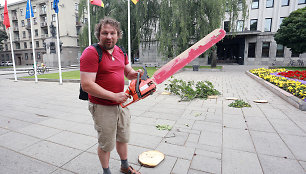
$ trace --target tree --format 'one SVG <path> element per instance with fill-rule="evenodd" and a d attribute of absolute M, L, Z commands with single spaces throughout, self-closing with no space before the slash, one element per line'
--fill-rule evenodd
<path fill-rule="evenodd" d="M 231 21 L 235 21 L 238 16 L 238 11 L 242 10 L 244 18 L 246 15 L 246 4 L 245 0 L 165 0 L 161 1 L 160 14 L 159 37 L 158 39 L 160 43 L 160 52 L 167 58 L 171 59 L 191 46 L 191 45 L 205 36 L 215 29 L 221 27 L 221 22 L 224 17 L 226 11 L 229 13 Z M 216 47 L 214 47 L 207 53 L 212 55 L 212 62 L 216 62 L 216 54 L 217 53 L 211 54 L 212 49 L 215 53 L 216 51 Z M 234 26 L 234 22 L 231 22 L 232 26 Z M 216 66 L 214 63 L 212 66 Z"/>
<path fill-rule="evenodd" d="M 300 54 L 306 52 L 306 7 L 302 8 L 292 12 L 289 16 L 284 19 L 280 27 L 274 37 L 274 38 L 277 43 L 287 47 L 294 53 Z"/>
<path fill-rule="evenodd" d="M 152 37 L 151 36 L 153 32 L 152 28 L 157 22 L 158 17 L 154 10 L 159 8 L 157 0 L 141 0 L 135 5 L 131 2 L 131 57 L 135 57 L 138 53 L 139 45 L 140 41 L 150 41 Z M 91 37 L 93 43 L 98 41 L 97 40 L 94 35 L 95 26 L 104 16 L 108 16 L 113 18 L 119 21 L 121 25 L 122 32 L 122 39 L 119 40 L 117 44 L 124 47 L 127 52 L 128 46 L 128 24 L 127 17 L 128 13 L 127 8 L 127 0 L 103 0 L 106 8 L 98 7 L 99 6 L 90 5 L 91 17 Z M 85 24 L 79 36 L 80 46 L 82 52 L 88 45 L 88 26 Z M 87 10 L 87 0 L 81 0 L 79 4 L 79 20 L 87 18 L 87 14 L 83 13 Z"/>
<path fill-rule="evenodd" d="M 0 30 L 0 43 L 1 45 L 0 50 L 4 49 L 3 48 L 2 45 L 2 41 L 8 39 L 8 37 L 6 31 L 2 30 Z"/>

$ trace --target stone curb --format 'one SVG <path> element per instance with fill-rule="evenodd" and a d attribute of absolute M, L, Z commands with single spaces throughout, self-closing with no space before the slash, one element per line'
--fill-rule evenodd
<path fill-rule="evenodd" d="M 295 107 L 303 111 L 306 111 L 306 102 L 299 98 L 284 90 L 272 84 L 257 76 L 253 74 L 248 71 L 246 71 L 246 74 L 261 84 L 280 97 Z"/>

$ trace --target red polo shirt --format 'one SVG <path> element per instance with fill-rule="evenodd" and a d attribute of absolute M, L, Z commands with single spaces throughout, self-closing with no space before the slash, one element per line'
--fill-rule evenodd
<path fill-rule="evenodd" d="M 124 88 L 124 71 L 125 65 L 129 64 L 127 56 L 125 58 L 123 52 L 119 47 L 115 45 L 112 55 L 107 51 L 103 49 L 103 53 L 101 62 L 99 64 L 99 58 L 98 54 L 96 50 L 93 46 L 89 46 L 84 50 L 80 59 L 80 71 L 85 72 L 97 72 L 96 79 L 96 83 L 105 89 L 112 92 L 116 93 L 123 92 Z M 95 97 L 89 94 L 89 101 L 96 104 L 107 105 L 115 105 L 120 104 L 113 101 Z"/>

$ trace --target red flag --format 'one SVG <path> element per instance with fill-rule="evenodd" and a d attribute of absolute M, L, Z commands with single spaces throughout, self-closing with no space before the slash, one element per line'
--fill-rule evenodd
<path fill-rule="evenodd" d="M 133 0 L 131 1 L 135 4 L 138 4 L 136 3 L 140 0 Z"/>
<path fill-rule="evenodd" d="M 99 6 L 104 7 L 104 2 L 103 4 L 102 0 L 90 0 L 90 2 L 92 5 L 96 5 Z"/>
<path fill-rule="evenodd" d="M 3 23 L 6 27 L 6 29 L 10 27 L 10 23 L 9 18 L 7 6 L 7 0 L 5 0 L 4 15 L 4 19 Z"/>

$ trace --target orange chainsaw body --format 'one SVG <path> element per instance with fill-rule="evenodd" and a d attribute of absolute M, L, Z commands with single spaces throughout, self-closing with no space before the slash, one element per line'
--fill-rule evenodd
<path fill-rule="evenodd" d="M 137 80 L 132 80 L 127 90 L 126 89 L 126 93 L 130 95 L 130 98 L 131 96 L 133 100 L 129 103 L 125 105 L 123 104 L 120 105 L 123 107 L 123 108 L 135 102 L 145 98 L 150 95 L 154 93 L 156 90 L 156 86 L 152 79 L 142 80 L 138 77 Z"/>

